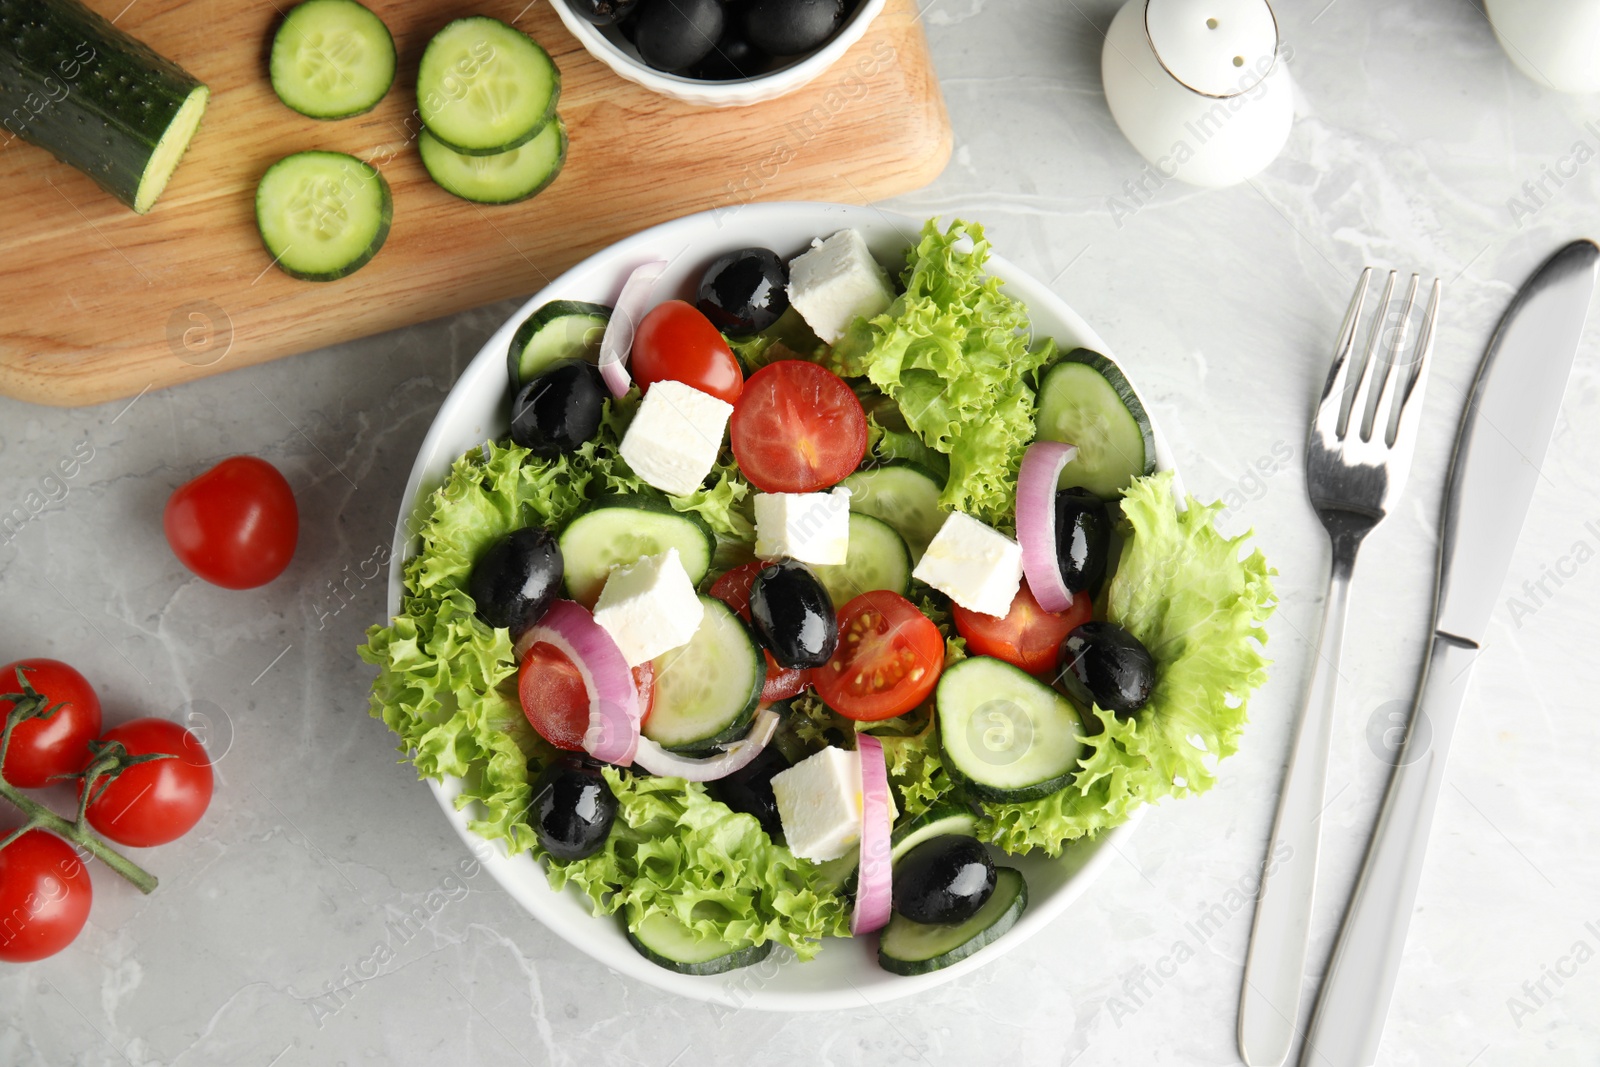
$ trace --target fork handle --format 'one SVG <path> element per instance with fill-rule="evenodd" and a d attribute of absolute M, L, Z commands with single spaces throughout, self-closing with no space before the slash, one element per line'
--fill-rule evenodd
<path fill-rule="evenodd" d="M 1335 947 L 1311 1023 L 1301 1063 L 1318 1067 L 1372 1067 L 1393 992 L 1421 875 L 1433 815 L 1443 779 L 1445 761 L 1478 649 L 1453 637 L 1435 633 L 1417 701 L 1364 865 Z"/>
<path fill-rule="evenodd" d="M 1311 685 L 1298 727 L 1280 798 L 1261 881 L 1240 1002 L 1238 1036 L 1241 1059 L 1251 1067 L 1277 1067 L 1286 1061 L 1294 1039 L 1306 958 L 1319 848 L 1319 817 L 1323 810 L 1337 681 L 1348 612 L 1349 589 L 1355 554 L 1355 540 L 1335 536 L 1333 565 Z"/>

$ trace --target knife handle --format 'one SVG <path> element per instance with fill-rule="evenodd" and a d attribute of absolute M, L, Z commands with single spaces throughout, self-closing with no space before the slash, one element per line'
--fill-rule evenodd
<path fill-rule="evenodd" d="M 1302 1067 L 1372 1067 L 1393 992 L 1421 874 L 1433 815 L 1442 782 L 1446 758 L 1478 649 L 1451 637 L 1435 633 L 1408 733 L 1388 788 L 1382 812 L 1326 974 L 1301 1059 Z"/>

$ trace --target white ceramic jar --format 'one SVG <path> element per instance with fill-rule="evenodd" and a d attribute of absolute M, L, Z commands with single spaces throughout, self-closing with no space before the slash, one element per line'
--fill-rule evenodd
<path fill-rule="evenodd" d="M 1530 78 L 1548 87 L 1567 93 L 1587 93 L 1600 91 L 1600 0 L 1485 0 L 1486 11 L 1497 36 L 1511 61 Z"/>
<path fill-rule="evenodd" d="M 1107 34 L 1102 56 L 1103 81 L 1109 107 L 1123 133 L 1164 179 L 1175 178 L 1199 186 L 1221 187 L 1243 181 L 1266 167 L 1279 154 L 1289 134 L 1293 116 L 1293 91 L 1273 12 L 1267 0 L 1129 0 L 1116 15 Z"/>

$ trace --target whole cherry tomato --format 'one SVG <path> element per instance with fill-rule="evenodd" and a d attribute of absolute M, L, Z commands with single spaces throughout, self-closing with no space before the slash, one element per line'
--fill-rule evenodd
<path fill-rule="evenodd" d="M 87 679 L 69 664 L 53 659 L 39 658 L 22 660 L 0 667 L 0 693 L 23 693 L 17 677 L 20 667 L 27 682 L 52 707 L 59 705 L 47 718 L 34 718 L 19 723 L 13 731 L 0 774 L 8 784 L 21 788 L 38 788 L 47 785 L 54 776 L 74 774 L 82 769 L 89 757 L 88 743 L 100 733 L 102 716 L 100 701 Z M 11 701 L 0 701 L 0 725 L 13 708 Z"/>
<path fill-rule="evenodd" d="M 210 759 L 198 738 L 183 726 L 165 719 L 145 718 L 125 722 L 105 732 L 100 740 L 120 742 L 131 756 L 165 752 L 174 758 L 147 761 L 128 768 L 102 789 L 98 783 L 87 807 L 88 822 L 103 836 L 121 844 L 144 848 L 167 843 L 190 831 L 206 811 L 213 792 L 213 774 Z"/>
<path fill-rule="evenodd" d="M 282 573 L 292 559 L 298 540 L 298 511 L 292 490 L 280 472 L 269 463 L 251 456 L 237 456 L 227 459 L 174 491 L 166 506 L 163 521 L 167 539 L 178 559 L 196 575 L 223 588 L 246 589 L 266 584 Z"/>
<path fill-rule="evenodd" d="M 85 925 L 92 902 L 91 878 L 83 862 L 67 842 L 38 828 L 24 833 L 0 851 L 0 940 L 0 959 L 9 962 L 29 962 L 51 956 L 72 942 Z"/>

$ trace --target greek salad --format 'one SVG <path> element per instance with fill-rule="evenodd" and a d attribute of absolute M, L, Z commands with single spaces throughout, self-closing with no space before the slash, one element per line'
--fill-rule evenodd
<path fill-rule="evenodd" d="M 1036 851 L 1052 856 L 1127 819 L 1140 804 L 1204 791 L 1239 741 L 1249 694 L 1264 678 L 1264 624 L 1275 604 L 1263 556 L 1213 528 L 1216 506 L 1176 500 L 1170 473 L 1156 473 L 1153 427 L 1136 393 L 1106 356 L 1033 335 L 1026 307 L 984 271 L 990 248 L 979 225 L 928 223 L 902 263 L 881 264 L 856 230 L 821 235 L 797 257 L 749 247 L 707 262 L 693 302 L 655 291 L 665 263 L 635 269 L 613 306 L 557 300 L 538 308 L 515 333 L 508 354 L 510 432 L 457 459 L 445 483 L 417 505 L 421 547 L 404 564 L 402 610 L 360 650 L 379 670 L 371 703 L 423 777 L 458 777 L 475 832 L 543 861 L 552 887 L 576 886 L 597 913 L 617 914 L 640 954 L 681 974 L 713 974 L 760 961 L 778 944 L 809 960 L 825 938 L 877 934 L 879 964 L 895 974 L 922 974 L 964 959 L 1006 933 L 1027 906 L 1027 882 L 1005 857 Z"/>

